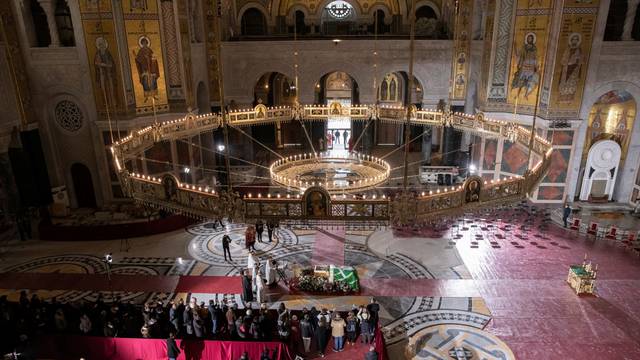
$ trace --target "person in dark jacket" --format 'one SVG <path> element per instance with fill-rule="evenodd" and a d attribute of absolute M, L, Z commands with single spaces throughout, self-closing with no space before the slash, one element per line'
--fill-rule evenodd
<path fill-rule="evenodd" d="M 310 349 L 311 341 L 314 333 L 314 329 L 312 324 L 310 320 L 310 316 L 308 313 L 303 315 L 303 319 L 300 322 L 300 333 L 302 338 L 304 350 L 305 353 L 309 353 Z"/>
<path fill-rule="evenodd" d="M 175 360 L 179 357 L 180 351 L 176 343 L 175 339 L 175 335 L 173 332 L 169 332 L 169 337 L 166 341 L 167 349 L 167 357 L 171 360 Z"/>
<path fill-rule="evenodd" d="M 365 354 L 364 360 L 378 360 L 378 354 L 375 350 L 375 348 L 376 347 L 372 346 L 368 349 L 370 350 Z"/>
<path fill-rule="evenodd" d="M 208 310 L 211 321 L 211 335 L 214 336 L 216 335 L 220 320 L 220 313 L 218 310 L 218 305 L 214 303 L 213 299 L 209 300 Z"/>
<path fill-rule="evenodd" d="M 257 234 L 257 240 L 258 242 L 262 242 L 262 234 L 264 230 L 264 225 L 262 221 L 260 220 L 259 219 L 255 225 L 255 227 Z"/>
<path fill-rule="evenodd" d="M 268 221 L 267 224 L 267 229 L 269 242 L 272 242 L 273 238 L 273 234 L 275 227 L 275 223 L 272 221 Z"/>
<path fill-rule="evenodd" d="M 317 341 L 318 345 L 318 350 L 321 357 L 324 357 L 324 352 L 327 346 L 329 333 L 329 324 L 324 317 L 321 317 L 318 322 L 318 326 L 316 336 Z"/>
<path fill-rule="evenodd" d="M 183 323 L 185 327 L 185 333 L 189 336 L 193 335 L 193 314 L 191 309 L 189 306 L 185 306 L 185 308 L 183 314 Z"/>
<path fill-rule="evenodd" d="M 227 258 L 227 253 L 229 258 L 230 259 L 227 260 L 232 261 L 230 250 L 230 248 L 231 238 L 226 234 L 225 234 L 222 239 L 222 243 L 225 260 L 226 262 Z"/>
<path fill-rule="evenodd" d="M 205 334 L 205 330 L 203 321 L 198 311 L 193 311 L 193 328 L 195 336 L 200 339 L 204 337 Z"/>
<path fill-rule="evenodd" d="M 253 300 L 252 282 L 248 275 L 248 271 L 245 271 L 242 277 L 243 293 L 242 300 L 243 300 L 245 304 L 250 304 Z"/>
<path fill-rule="evenodd" d="M 562 218 L 565 229 L 566 228 L 568 224 L 568 219 L 571 214 L 572 210 L 569 204 L 565 204 L 565 206 L 563 210 L 563 216 Z"/>
<path fill-rule="evenodd" d="M 380 309 L 380 305 L 376 302 L 375 298 L 371 297 L 370 302 L 370 303 L 367 307 L 367 309 L 371 317 L 371 323 L 374 329 L 377 327 L 378 322 L 379 318 L 378 313 Z"/>
<path fill-rule="evenodd" d="M 169 320 L 173 327 L 173 330 L 177 332 L 180 328 L 179 327 L 179 318 L 180 314 L 178 313 L 178 309 L 177 304 L 172 301 L 171 306 L 169 310 Z"/>

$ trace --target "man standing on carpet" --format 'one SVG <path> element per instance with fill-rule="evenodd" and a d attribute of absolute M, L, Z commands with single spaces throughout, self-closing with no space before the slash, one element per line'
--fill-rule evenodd
<path fill-rule="evenodd" d="M 175 336 L 173 332 L 169 332 L 169 337 L 166 341 L 167 349 L 167 357 L 171 360 L 176 360 L 180 354 L 180 351 L 177 345 L 175 340 Z"/>
<path fill-rule="evenodd" d="M 231 238 L 227 235 L 229 234 L 225 234 L 222 239 L 222 243 L 225 260 L 226 262 L 227 260 L 227 253 L 229 257 L 229 261 L 232 261 L 230 250 L 230 248 Z"/>

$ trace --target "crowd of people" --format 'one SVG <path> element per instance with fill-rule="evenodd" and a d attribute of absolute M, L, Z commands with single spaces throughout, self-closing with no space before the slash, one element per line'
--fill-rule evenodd
<path fill-rule="evenodd" d="M 1 350 L 3 354 L 11 352 L 28 352 L 32 339 L 44 334 L 68 334 L 116 337 L 166 338 L 170 359 L 180 350 L 171 346 L 174 337 L 186 339 L 215 339 L 257 341 L 269 341 L 278 340 L 288 344 L 295 353 L 309 354 L 313 351 L 323 356 L 330 339 L 333 338 L 333 351 L 340 352 L 347 346 L 356 346 L 358 335 L 362 344 L 372 345 L 378 320 L 379 305 L 373 299 L 368 306 L 355 306 L 346 314 L 333 310 L 310 308 L 304 308 L 300 311 L 289 311 L 282 302 L 276 311 L 269 310 L 264 302 L 258 309 L 238 309 L 237 305 L 229 305 L 211 300 L 207 304 L 192 297 L 186 302 L 181 299 L 165 304 L 161 302 L 147 303 L 142 306 L 119 300 L 107 303 L 100 296 L 93 302 L 60 303 L 54 298 L 43 302 L 35 293 L 31 297 L 23 290 L 18 302 L 11 302 L 4 296 L 0 298 L 0 338 L 4 339 Z M 372 347 L 367 354 L 367 360 L 378 359 Z"/>

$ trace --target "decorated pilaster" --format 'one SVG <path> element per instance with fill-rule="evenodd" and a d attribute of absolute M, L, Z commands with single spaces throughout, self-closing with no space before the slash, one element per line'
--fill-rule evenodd
<path fill-rule="evenodd" d="M 454 35 L 453 39 L 454 47 L 452 62 L 451 99 L 454 101 L 460 101 L 465 100 L 467 91 L 470 56 L 470 39 L 472 27 L 472 21 L 473 1 L 469 0 L 456 0 L 455 15 Z"/>

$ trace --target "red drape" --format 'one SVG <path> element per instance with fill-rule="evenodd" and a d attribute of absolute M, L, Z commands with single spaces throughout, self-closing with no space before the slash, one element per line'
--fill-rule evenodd
<path fill-rule="evenodd" d="M 167 360 L 165 339 L 113 338 L 82 336 L 44 336 L 38 340 L 38 357 L 64 360 L 84 358 L 88 360 L 100 359 L 121 360 Z M 249 359 L 258 360 L 264 348 L 268 348 L 271 355 L 276 350 L 276 360 L 293 360 L 287 346 L 279 342 L 258 342 L 191 340 L 176 340 L 181 351 L 178 360 L 238 360 L 244 352 L 248 352 Z"/>

